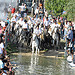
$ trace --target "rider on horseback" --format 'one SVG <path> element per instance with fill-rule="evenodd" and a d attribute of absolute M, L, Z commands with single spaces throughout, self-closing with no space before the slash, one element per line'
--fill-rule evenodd
<path fill-rule="evenodd" d="M 40 36 L 42 32 L 40 28 L 39 30 L 39 25 L 37 25 L 37 26 L 33 33 L 35 33 L 37 36 L 39 43 L 39 47 L 40 45 Z"/>
<path fill-rule="evenodd" d="M 22 27 L 23 31 L 23 37 L 24 35 L 26 40 L 27 39 L 28 31 L 28 25 L 26 20 L 24 20 L 24 23 Z"/>

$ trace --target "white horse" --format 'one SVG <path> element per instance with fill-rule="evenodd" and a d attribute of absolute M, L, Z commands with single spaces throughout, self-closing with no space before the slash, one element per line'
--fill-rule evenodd
<path fill-rule="evenodd" d="M 32 40 L 32 52 L 33 54 L 36 47 L 36 55 L 38 50 L 38 55 L 39 53 L 39 49 L 38 45 L 39 47 L 39 42 L 36 34 L 33 33 Z"/>

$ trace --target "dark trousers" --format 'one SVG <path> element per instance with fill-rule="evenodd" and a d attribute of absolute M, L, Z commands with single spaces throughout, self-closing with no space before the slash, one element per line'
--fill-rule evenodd
<path fill-rule="evenodd" d="M 38 46 L 40 49 L 40 38 L 38 36 L 38 41 L 39 45 Z"/>
<path fill-rule="evenodd" d="M 24 17 L 24 11 L 21 11 L 21 17 Z"/>
<path fill-rule="evenodd" d="M 27 29 L 23 29 L 23 37 L 24 35 L 26 40 L 27 39 L 28 33 Z"/>

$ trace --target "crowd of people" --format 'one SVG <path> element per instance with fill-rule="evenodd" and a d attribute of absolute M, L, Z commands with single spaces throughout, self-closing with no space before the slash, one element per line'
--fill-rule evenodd
<path fill-rule="evenodd" d="M 14 15 L 11 19 L 11 23 L 12 21 L 11 26 L 13 30 L 13 27 L 14 23 L 18 23 L 22 28 L 24 32 L 24 35 L 27 36 L 29 31 L 32 33 L 33 33 L 37 34 L 38 38 L 38 40 L 42 40 L 40 39 L 40 35 L 44 33 L 46 30 L 50 35 L 51 37 L 52 35 L 53 40 L 52 44 L 53 43 L 54 46 L 54 42 L 55 38 L 56 38 L 58 37 L 54 36 L 54 33 L 58 32 L 57 33 L 59 38 L 59 42 L 61 38 L 62 39 L 63 39 L 67 41 L 67 48 L 68 50 L 70 45 L 71 46 L 72 44 L 72 47 L 70 47 L 70 51 L 73 50 L 74 50 L 74 46 L 75 42 L 74 43 L 75 39 L 75 26 L 74 22 L 70 21 L 69 22 L 66 18 L 58 16 L 59 17 L 55 17 L 51 15 L 48 15 L 47 11 L 44 11 L 44 18 L 43 15 L 43 11 L 42 6 L 36 8 L 36 10 L 34 12 L 34 16 L 33 17 L 27 16 L 28 10 L 26 4 L 22 4 L 22 6 L 20 6 L 20 12 L 21 12 L 20 14 L 18 10 L 16 14 L 15 12 Z M 69 50 L 66 51 L 68 52 Z M 24 19 L 25 17 L 25 21 Z M 57 27 L 57 31 L 56 30 Z"/>
<path fill-rule="evenodd" d="M 5 35 L 8 34 L 4 32 L 6 31 L 7 33 L 6 28 L 8 24 L 8 22 L 5 22 L 1 21 L 0 24 L 0 75 L 14 75 L 14 71 L 12 71 L 12 66 L 10 62 L 10 56 L 7 55 L 7 52 L 5 48 Z"/>
<path fill-rule="evenodd" d="M 16 13 L 15 8 L 13 14 L 12 13 L 12 17 L 10 20 L 8 16 L 7 19 L 4 21 L 0 21 L 0 75 L 5 75 L 3 74 L 8 75 L 12 75 L 10 74 L 14 75 L 14 71 L 13 73 L 12 68 L 10 62 L 10 57 L 8 56 L 7 55 L 5 48 L 4 49 L 5 43 L 5 34 L 6 36 L 5 31 L 7 26 L 10 25 L 10 30 L 12 33 L 13 35 L 14 33 L 15 28 L 19 27 L 18 26 L 22 27 L 23 33 L 23 35 L 27 36 L 28 34 L 28 32 L 35 33 L 37 36 L 40 43 L 41 38 L 40 37 L 41 34 L 45 34 L 45 32 L 51 35 L 49 36 L 52 36 L 52 43 L 54 46 L 54 40 L 58 37 L 54 36 L 54 32 L 56 35 L 56 31 L 57 33 L 59 38 L 59 42 L 61 38 L 62 39 L 67 40 L 67 50 L 68 48 L 67 52 L 69 52 L 70 51 L 73 55 L 72 51 L 73 53 L 75 49 L 75 26 L 74 22 L 70 21 L 69 21 L 65 18 L 59 16 L 57 17 L 51 16 L 53 15 L 48 15 L 47 11 L 44 11 L 44 18 L 43 15 L 43 11 L 41 6 L 40 8 L 38 7 L 36 8 L 35 13 L 33 17 L 27 16 L 28 10 L 26 4 L 23 3 L 21 7 L 20 5 L 20 11 L 17 11 Z M 74 60 L 75 58 L 75 53 L 73 58 Z M 6 32 L 8 33 L 8 31 Z M 8 36 L 10 35 L 6 35 Z"/>

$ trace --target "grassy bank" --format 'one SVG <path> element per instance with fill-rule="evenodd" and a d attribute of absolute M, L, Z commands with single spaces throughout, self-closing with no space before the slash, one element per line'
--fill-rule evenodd
<path fill-rule="evenodd" d="M 13 53 L 18 52 L 18 50 L 16 46 L 16 44 L 13 44 L 9 43 L 6 49 L 7 53 L 9 54 Z"/>

